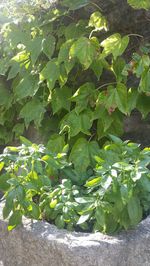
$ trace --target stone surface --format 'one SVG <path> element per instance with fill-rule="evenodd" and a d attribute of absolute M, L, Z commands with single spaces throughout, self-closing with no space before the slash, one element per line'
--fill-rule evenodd
<path fill-rule="evenodd" d="M 28 266 L 26 265 L 35 266 L 150 266 L 150 216 L 145 220 L 134 230 L 129 230 L 126 234 L 125 232 L 115 237 L 106 236 L 100 233 L 93 234 L 81 233 L 71 233 L 64 230 L 59 230 L 53 225 L 43 222 L 32 221 L 25 219 L 24 222 L 24 226 L 17 229 L 11 232 L 7 232 L 7 225 L 0 215 L 0 266 Z"/>

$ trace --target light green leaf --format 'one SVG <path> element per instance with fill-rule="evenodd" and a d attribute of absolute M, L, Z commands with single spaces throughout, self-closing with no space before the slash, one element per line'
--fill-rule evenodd
<path fill-rule="evenodd" d="M 77 57 L 80 62 L 84 67 L 86 69 L 88 69 L 91 64 L 96 57 L 97 52 L 97 48 L 94 42 L 85 37 L 81 37 L 75 42 L 74 43 L 71 47 L 70 52 L 70 57 L 73 58 Z"/>
<path fill-rule="evenodd" d="M 102 179 L 101 177 L 97 177 L 93 179 L 86 182 L 85 186 L 88 187 L 93 187 L 100 183 Z"/>
<path fill-rule="evenodd" d="M 54 88 L 56 80 L 59 78 L 60 74 L 59 67 L 58 63 L 56 59 L 51 59 L 53 60 L 49 61 L 40 74 L 40 80 L 42 81 L 47 80 L 47 84 L 49 89 L 52 90 Z"/>
<path fill-rule="evenodd" d="M 24 98 L 29 96 L 32 97 L 35 95 L 39 88 L 38 80 L 38 76 L 27 75 L 25 76 L 24 76 L 16 87 L 14 87 L 14 98 L 15 96 L 16 100 L 20 100 Z"/>
<path fill-rule="evenodd" d="M 38 36 L 31 40 L 28 46 L 28 50 L 31 54 L 31 60 L 33 64 L 35 64 L 39 56 L 42 51 L 42 40 L 43 40 L 42 36 Z"/>
<path fill-rule="evenodd" d="M 107 22 L 105 17 L 98 11 L 94 12 L 91 16 L 89 22 L 89 26 L 92 27 L 96 28 L 94 29 L 100 30 L 105 29 L 103 30 L 107 31 Z"/>
<path fill-rule="evenodd" d="M 128 0 L 128 2 L 133 8 L 140 9 L 148 9 L 146 10 L 150 9 L 150 1 L 148 0 Z"/>
<path fill-rule="evenodd" d="M 58 112 L 59 110 L 64 109 L 68 111 L 70 111 L 70 107 L 71 103 L 70 99 L 72 95 L 72 93 L 71 89 L 65 86 L 65 87 L 60 88 L 56 88 L 52 91 L 51 98 L 52 109 L 54 114 Z"/>
<path fill-rule="evenodd" d="M 39 127 L 41 124 L 41 122 L 43 118 L 45 111 L 45 109 L 42 102 L 41 102 L 37 99 L 34 98 L 34 99 L 26 103 L 23 107 L 20 112 L 19 117 L 24 119 L 26 127 L 28 127 L 28 126 L 32 120 L 33 122 L 34 120 L 35 125 Z"/>
<path fill-rule="evenodd" d="M 0 172 L 2 170 L 4 166 L 4 162 L 0 162 Z"/>
<path fill-rule="evenodd" d="M 43 39 L 43 44 L 42 42 L 43 47 L 42 49 L 46 56 L 47 56 L 50 60 L 54 52 L 55 48 L 55 43 L 56 41 L 54 36 L 50 35 L 45 39 Z"/>
<path fill-rule="evenodd" d="M 123 54 L 123 53 L 127 47 L 129 42 L 129 37 L 127 36 L 123 36 L 125 37 L 121 38 L 120 34 L 116 33 L 117 34 L 114 34 L 109 37 L 102 42 L 101 45 L 104 49 L 102 53 L 102 55 L 101 57 L 103 58 L 109 55 L 109 54 L 113 54 L 114 59 L 115 59 L 119 56 Z"/>

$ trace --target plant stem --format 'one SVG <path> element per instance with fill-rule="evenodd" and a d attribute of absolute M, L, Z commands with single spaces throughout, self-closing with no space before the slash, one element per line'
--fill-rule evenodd
<path fill-rule="evenodd" d="M 96 90 L 98 90 L 106 86 L 111 85 L 117 84 L 117 82 L 109 82 L 111 83 L 106 83 L 98 87 Z"/>

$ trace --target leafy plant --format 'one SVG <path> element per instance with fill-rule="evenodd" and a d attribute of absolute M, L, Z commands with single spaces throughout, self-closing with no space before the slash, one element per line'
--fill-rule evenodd
<path fill-rule="evenodd" d="M 23 145 L 18 147 L 7 147 L 4 152 L 0 157 L 0 167 L 1 171 L 0 180 L 0 188 L 4 193 L 5 204 L 3 210 L 3 216 L 9 220 L 8 229 L 11 230 L 21 223 L 23 215 L 30 218 L 39 219 L 45 219 L 51 223 L 55 223 L 58 228 L 66 228 L 70 230 L 99 231 L 111 234 L 122 229 L 127 229 L 138 224 L 144 216 L 148 214 L 150 210 L 150 171 L 148 168 L 150 161 L 150 149 L 146 148 L 141 151 L 139 145 L 127 141 L 123 142 L 118 137 L 110 136 L 112 141 L 106 144 L 103 149 L 94 150 L 93 156 L 90 151 L 91 158 L 87 158 L 87 163 L 83 162 L 83 166 L 76 171 L 75 169 L 77 162 L 78 154 L 71 153 L 69 164 L 65 153 L 53 153 L 47 149 L 42 145 L 33 144 L 22 137 Z M 86 152 L 93 148 L 95 144 L 91 142 L 91 146 L 86 148 Z M 82 145 L 88 146 L 81 138 Z M 61 150 L 65 151 L 66 147 Z M 90 156 L 88 152 L 86 156 Z"/>
<path fill-rule="evenodd" d="M 114 33 L 110 35 L 106 19 L 99 10 L 97 5 L 90 1 L 79 1 L 61 1 L 59 10 L 55 7 L 48 9 L 48 0 L 36 6 L 34 0 L 30 8 L 20 2 L 20 9 L 23 15 L 22 20 L 16 11 L 11 11 L 15 20 L 10 17 L 11 21 L 1 26 L 2 44 L 0 50 L 1 61 L 0 66 L 0 91 L 1 95 L 0 104 L 0 144 L 6 144 L 17 138 L 25 132 L 31 125 L 37 128 L 45 138 L 46 142 L 58 137 L 61 135 L 69 145 L 71 149 L 75 150 L 76 143 L 79 139 L 90 140 L 97 142 L 96 146 L 104 142 L 104 138 L 111 134 L 119 135 L 123 134 L 123 117 L 130 114 L 136 108 L 141 112 L 144 118 L 149 112 L 148 104 L 149 100 L 149 50 L 148 46 L 142 51 L 142 55 L 137 53 L 128 65 L 124 58 L 124 53 L 128 46 L 130 39 L 129 35 L 122 36 L 118 33 Z M 78 11 L 82 7 L 83 13 L 87 5 L 92 5 L 94 12 L 84 19 L 73 14 Z M 128 88 L 128 83 L 131 74 L 141 81 L 137 87 Z M 110 81 L 108 85 L 105 80 L 105 75 L 110 75 Z M 41 4 L 43 12 L 38 8 Z M 133 68 L 131 63 L 136 62 Z"/>

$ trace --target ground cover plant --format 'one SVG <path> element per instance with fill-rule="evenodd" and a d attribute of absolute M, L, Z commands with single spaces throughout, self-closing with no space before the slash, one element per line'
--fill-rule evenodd
<path fill-rule="evenodd" d="M 124 117 L 129 116 L 133 110 L 137 109 L 145 119 L 150 111 L 150 44 L 137 34 L 122 34 L 109 31 L 109 25 L 101 10 L 100 6 L 92 1 L 86 0 L 73 1 L 63 0 L 56 6 L 49 8 L 48 1 L 33 1 L 31 5 L 26 5 L 26 1 L 19 4 L 20 8 L 17 12 L 14 4 L 9 15 L 6 7 L 0 17 L 1 37 L 0 58 L 0 144 L 6 145 L 23 135 L 30 126 L 34 126 L 42 134 L 45 144 L 41 145 L 34 144 L 22 137 L 22 146 L 16 147 L 8 146 L 0 157 L 0 190 L 4 191 L 5 205 L 2 216 L 9 219 L 8 230 L 12 229 L 21 223 L 22 216 L 38 219 L 45 219 L 61 228 L 67 228 L 68 230 L 99 231 L 106 233 L 112 233 L 135 226 L 144 217 L 149 213 L 150 172 L 148 168 L 150 156 L 148 147 L 143 150 L 136 144 L 124 142 L 115 136 L 121 136 L 124 131 Z M 142 39 L 138 48 L 129 59 L 127 51 L 131 41 L 135 36 Z M 129 4 L 135 8 L 149 9 L 149 0 L 128 0 Z M 130 79 L 135 79 L 137 83 L 131 84 Z M 87 13 L 88 7 L 92 8 L 92 13 Z"/>
<path fill-rule="evenodd" d="M 55 154 L 42 145 L 33 144 L 22 137 L 23 146 L 15 147 L 7 147 L 2 155 L 0 155 L 0 167 L 1 171 L 6 170 L 0 177 L 0 188 L 4 191 L 5 205 L 3 209 L 3 216 L 9 220 L 8 229 L 11 230 L 21 223 L 23 215 L 29 218 L 36 219 L 45 219 L 51 223 L 53 223 L 59 228 L 66 228 L 69 230 L 79 230 L 96 232 L 99 231 L 111 234 L 122 229 L 127 229 L 138 224 L 145 215 L 149 214 L 150 208 L 150 171 L 148 168 L 150 161 L 150 149 L 146 148 L 142 151 L 138 144 L 132 143 L 128 141 L 124 142 L 120 139 L 114 136 L 110 136 L 111 141 L 101 149 L 97 149 L 95 156 L 90 158 L 90 160 L 83 172 L 76 170 L 71 163 L 71 155 L 68 161 L 65 146 L 61 153 Z"/>

